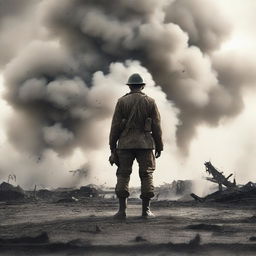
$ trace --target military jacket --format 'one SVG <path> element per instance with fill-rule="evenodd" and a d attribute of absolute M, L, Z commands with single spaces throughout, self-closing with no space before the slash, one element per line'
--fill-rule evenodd
<path fill-rule="evenodd" d="M 117 148 L 120 149 L 153 149 L 155 148 L 158 152 L 163 150 L 162 134 L 160 120 L 160 115 L 158 109 L 154 100 L 150 97 L 138 90 L 139 91 L 132 91 L 119 99 L 116 105 L 112 121 L 111 129 L 109 139 L 110 149 L 113 150 Z"/>

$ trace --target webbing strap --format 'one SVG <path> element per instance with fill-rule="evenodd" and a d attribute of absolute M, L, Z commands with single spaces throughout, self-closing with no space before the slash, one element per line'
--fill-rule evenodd
<path fill-rule="evenodd" d="M 147 96 L 145 95 L 142 96 L 142 97 L 138 99 L 136 103 L 134 104 L 132 109 L 130 113 L 130 115 L 126 123 L 125 129 L 124 129 L 123 133 L 125 134 L 129 131 L 130 127 L 130 124 L 134 116 L 136 111 L 139 104 L 142 100 L 143 99 Z"/>

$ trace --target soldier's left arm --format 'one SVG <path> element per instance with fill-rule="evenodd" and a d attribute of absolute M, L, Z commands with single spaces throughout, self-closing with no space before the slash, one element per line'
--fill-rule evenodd
<path fill-rule="evenodd" d="M 121 105 L 122 105 L 120 101 L 118 101 L 116 105 L 112 120 L 111 128 L 110 132 L 109 141 L 110 149 L 112 152 L 115 151 L 117 142 L 120 136 L 121 131 L 120 126 L 120 124 L 122 120 L 122 116 Z"/>
<path fill-rule="evenodd" d="M 152 110 L 151 114 L 152 122 L 152 135 L 155 142 L 156 150 L 157 153 L 160 153 L 163 149 L 162 133 L 161 124 L 161 119 L 160 114 L 159 112 L 156 104 L 154 100 L 153 103 Z"/>

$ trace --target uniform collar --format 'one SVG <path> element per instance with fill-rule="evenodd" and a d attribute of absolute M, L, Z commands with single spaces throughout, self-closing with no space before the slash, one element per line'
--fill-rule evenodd
<path fill-rule="evenodd" d="M 145 94 L 140 90 L 133 90 L 128 93 L 128 94 L 132 94 L 136 93 Z"/>

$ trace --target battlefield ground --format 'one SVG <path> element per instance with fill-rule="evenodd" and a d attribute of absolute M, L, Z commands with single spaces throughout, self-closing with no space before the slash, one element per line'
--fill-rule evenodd
<path fill-rule="evenodd" d="M 113 198 L 84 198 L 78 201 L 69 201 L 48 202 L 44 200 L 0 202 L 0 255 L 46 255 L 162 255 L 242 255 L 256 255 L 256 204 L 232 203 L 227 204 L 211 202 L 203 203 L 192 201 L 178 201 L 158 200 L 152 201 L 152 211 L 157 215 L 155 219 L 145 220 L 140 218 L 141 210 L 140 199 L 134 199 L 128 200 L 127 221 L 117 221 L 112 218 L 117 209 L 117 200 Z"/>

